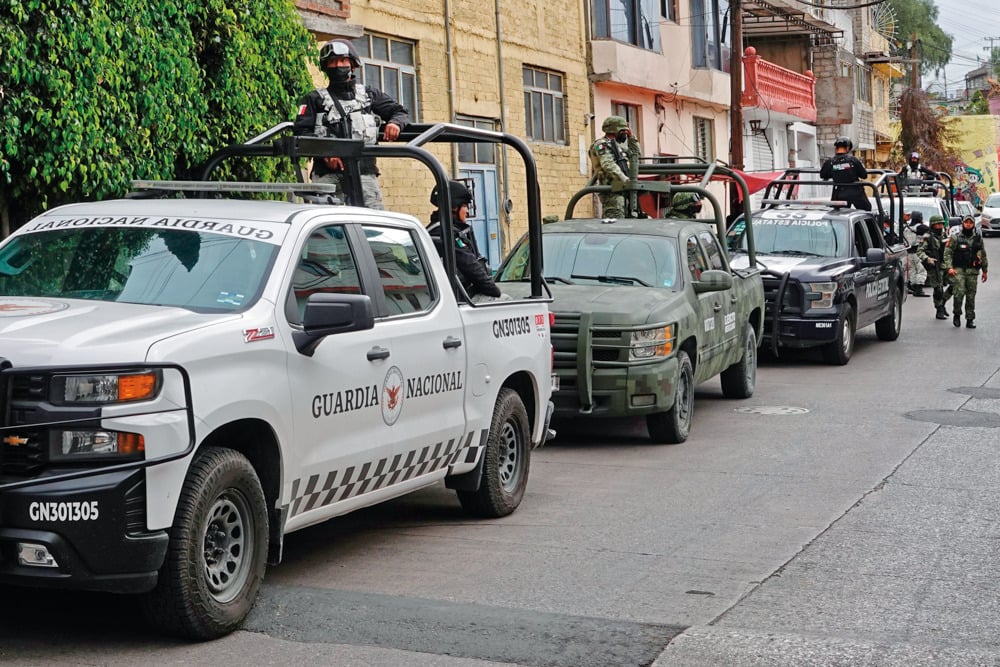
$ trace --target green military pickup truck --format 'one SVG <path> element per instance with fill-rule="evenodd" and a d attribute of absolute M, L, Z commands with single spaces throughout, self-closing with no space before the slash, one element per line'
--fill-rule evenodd
<path fill-rule="evenodd" d="M 544 225 L 542 236 L 545 279 L 552 293 L 554 364 L 559 384 L 553 391 L 556 418 L 644 416 L 651 439 L 661 443 L 680 443 L 688 438 L 693 413 L 695 385 L 720 375 L 723 394 L 731 398 L 749 398 L 756 384 L 757 351 L 764 315 L 764 296 L 761 275 L 752 262 L 749 268 L 733 269 L 725 248 L 722 209 L 706 186 L 710 178 L 722 176 L 743 184 L 738 175 L 719 165 L 700 163 L 640 166 L 653 180 L 632 179 L 631 191 L 667 194 L 693 191 L 713 205 L 715 221 L 640 217 L 613 219 L 571 219 L 574 205 L 584 194 L 609 190 L 612 186 L 590 185 L 572 198 L 565 220 Z M 527 237 L 513 249 L 496 276 L 502 290 L 515 296 L 526 289 L 530 274 Z M 695 186 L 669 182 L 682 174 L 702 181 Z"/>

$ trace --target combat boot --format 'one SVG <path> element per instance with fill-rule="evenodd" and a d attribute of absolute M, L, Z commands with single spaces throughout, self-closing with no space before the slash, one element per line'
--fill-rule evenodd
<path fill-rule="evenodd" d="M 927 297 L 932 296 L 925 292 L 922 285 L 918 284 L 912 284 L 912 294 L 917 297 Z"/>
<path fill-rule="evenodd" d="M 960 314 L 956 313 L 953 317 L 953 324 L 956 328 L 961 326 L 961 318 Z"/>
<path fill-rule="evenodd" d="M 974 320 L 970 319 L 966 321 L 966 328 L 973 329 L 977 328 L 976 327 Z"/>
<path fill-rule="evenodd" d="M 947 319 L 948 314 L 943 305 L 936 308 L 936 316 L 935 314 L 936 319 L 941 320 Z"/>

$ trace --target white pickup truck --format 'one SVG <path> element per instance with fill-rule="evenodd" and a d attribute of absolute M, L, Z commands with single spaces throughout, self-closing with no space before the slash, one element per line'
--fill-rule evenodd
<path fill-rule="evenodd" d="M 538 284 L 529 298 L 473 305 L 454 287 L 453 254 L 443 264 L 421 222 L 408 215 L 347 206 L 224 198 L 141 197 L 61 206 L 33 219 L 0 245 L 0 584 L 138 593 L 154 627 L 181 636 L 211 639 L 237 628 L 253 605 L 268 562 L 279 563 L 284 534 L 441 481 L 456 490 L 463 508 L 482 517 L 500 517 L 515 511 L 526 489 L 531 450 L 549 435 L 552 358 L 548 302 Z M 273 145 L 297 158 L 337 151 L 289 138 Z M 434 140 L 457 140 L 477 132 L 445 126 Z M 413 150 L 444 184 L 446 173 L 416 144 Z M 532 224 L 539 223 L 537 192 L 529 190 Z M 147 186 L 198 190 L 197 181 Z M 286 184 L 289 191 L 309 189 L 306 184 Z M 251 183 L 213 186 L 253 189 Z M 406 145 L 385 151 L 398 158 Z"/>

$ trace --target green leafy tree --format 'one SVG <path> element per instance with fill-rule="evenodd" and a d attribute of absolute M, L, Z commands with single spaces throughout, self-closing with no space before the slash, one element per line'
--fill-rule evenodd
<path fill-rule="evenodd" d="M 305 60 L 315 56 L 315 45 L 300 21 L 291 0 L 161 0 L 156 3 L 138 3 L 131 0 L 0 0 L 0 128 L 0 211 L 5 229 L 15 228 L 40 211 L 67 202 L 119 196 L 128 191 L 132 179 L 189 178 L 214 150 L 229 143 L 241 142 L 282 121 L 289 120 L 299 97 L 311 87 Z M 289 164 L 258 161 L 234 167 L 241 177 L 267 179 L 289 171 Z"/>
<path fill-rule="evenodd" d="M 950 60 L 953 44 L 952 37 L 944 32 L 938 25 L 939 10 L 933 0 L 888 0 L 896 17 L 896 36 L 898 40 L 893 54 L 909 58 L 909 42 L 914 34 L 918 41 L 918 56 L 920 60 L 920 73 L 925 74 L 941 71 Z"/>

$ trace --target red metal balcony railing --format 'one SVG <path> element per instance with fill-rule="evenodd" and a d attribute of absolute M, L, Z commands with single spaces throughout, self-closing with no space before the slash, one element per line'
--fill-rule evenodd
<path fill-rule="evenodd" d="M 803 74 L 786 69 L 757 56 L 755 47 L 747 47 L 744 52 L 743 60 L 744 68 L 744 88 L 742 98 L 742 107 L 765 107 L 774 112 L 782 112 L 815 123 L 817 115 L 815 100 L 815 77 L 810 70 Z"/>

